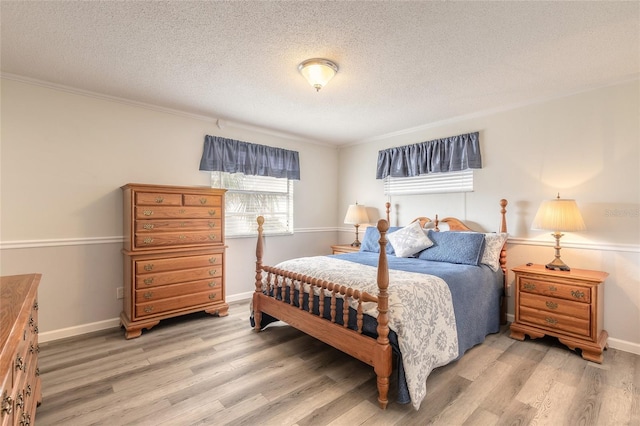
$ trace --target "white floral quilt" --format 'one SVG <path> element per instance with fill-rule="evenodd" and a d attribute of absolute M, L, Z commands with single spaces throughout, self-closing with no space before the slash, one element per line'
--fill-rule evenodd
<path fill-rule="evenodd" d="M 448 286 L 441 278 L 430 275 L 394 270 L 389 270 L 389 328 L 396 332 L 404 366 L 409 392 L 414 409 L 418 409 L 426 394 L 426 379 L 434 368 L 444 365 L 457 358 L 459 351 L 456 325 L 451 294 Z M 322 279 L 338 284 L 347 286 L 377 296 L 377 268 L 331 257 L 319 256 L 287 260 L 274 267 Z M 378 314 L 375 303 L 364 303 L 364 313 L 377 318 Z"/>

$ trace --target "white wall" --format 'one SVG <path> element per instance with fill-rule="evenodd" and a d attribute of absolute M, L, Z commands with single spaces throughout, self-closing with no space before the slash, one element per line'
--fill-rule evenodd
<path fill-rule="evenodd" d="M 356 199 L 384 218 L 384 198 L 382 182 L 375 179 L 375 168 L 378 150 L 476 131 L 480 132 L 483 168 L 475 173 L 475 189 L 474 193 L 399 197 L 392 199 L 392 222 L 402 225 L 419 216 L 454 216 L 472 221 L 481 230 L 497 231 L 499 224 L 499 200 L 504 197 L 509 201 L 507 217 L 510 235 L 508 268 L 529 262 L 547 263 L 554 258 L 553 240 L 547 232 L 530 230 L 531 223 L 541 200 L 553 198 L 558 191 L 562 197 L 576 199 L 588 228 L 585 232 L 565 234 L 561 241 L 563 261 L 574 268 L 603 270 L 611 274 L 605 284 L 605 304 L 604 323 L 613 346 L 640 354 L 640 86 L 638 80 L 504 111 L 464 118 L 378 139 L 367 143 L 341 148 L 339 156 L 340 181 L 349 181 L 349 186 L 340 186 L 338 209 L 342 212 Z M 353 232 L 343 225 L 340 240 L 347 243 L 353 239 Z M 513 301 L 509 302 L 509 313 L 513 313 Z"/>
<path fill-rule="evenodd" d="M 214 120 L 75 93 L 7 79 L 1 79 L 1 101 L 0 238 L 1 242 L 0 275 L 9 275 L 34 272 L 43 273 L 39 292 L 40 312 L 39 325 L 45 341 L 49 332 L 56 331 L 55 337 L 117 324 L 123 301 L 116 299 L 116 288 L 122 286 L 123 273 L 122 246 L 122 197 L 120 186 L 130 182 L 138 183 L 209 186 L 209 174 L 198 170 L 205 134 L 211 134 L 300 151 L 301 179 L 295 183 L 295 235 L 267 238 L 265 260 L 272 262 L 296 255 L 328 254 L 337 237 L 337 148 L 231 125 L 218 129 Z M 254 289 L 255 238 L 228 239 L 227 274 L 227 299 L 245 297 Z"/>

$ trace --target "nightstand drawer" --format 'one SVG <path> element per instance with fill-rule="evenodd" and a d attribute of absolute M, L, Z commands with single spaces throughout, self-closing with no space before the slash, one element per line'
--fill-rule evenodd
<path fill-rule="evenodd" d="M 519 313 L 519 322 L 532 324 L 540 326 L 546 329 L 552 329 L 557 331 L 581 336 L 590 337 L 590 321 L 545 311 L 534 309 L 528 307 L 522 306 Z"/>
<path fill-rule="evenodd" d="M 536 309 L 547 311 L 555 314 L 559 314 L 586 320 L 590 320 L 590 305 L 583 303 L 557 298 L 548 297 L 522 292 L 520 295 L 520 302 L 521 306 L 525 306 Z"/>
<path fill-rule="evenodd" d="M 591 303 L 591 295 L 590 288 L 579 286 L 569 285 L 549 280 L 538 280 L 525 276 L 519 278 L 519 290 L 524 293 L 530 293 L 561 298 L 586 303 Z"/>

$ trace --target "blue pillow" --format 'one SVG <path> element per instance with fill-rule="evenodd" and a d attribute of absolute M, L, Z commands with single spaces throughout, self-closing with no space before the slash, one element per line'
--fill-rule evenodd
<path fill-rule="evenodd" d="M 429 229 L 428 236 L 434 243 L 433 246 L 424 250 L 419 254 L 418 258 L 428 260 L 460 264 L 478 265 L 482 258 L 485 240 L 483 233 L 461 232 L 450 231 L 446 232 L 437 232 Z"/>
<path fill-rule="evenodd" d="M 379 253 L 379 244 L 380 234 L 376 226 L 371 226 L 366 229 L 365 234 L 361 243 L 360 251 L 365 252 L 370 252 Z M 387 255 L 396 255 L 393 246 L 387 241 L 386 250 Z M 387 230 L 387 235 L 402 228 L 400 227 L 390 227 L 388 231 Z"/>

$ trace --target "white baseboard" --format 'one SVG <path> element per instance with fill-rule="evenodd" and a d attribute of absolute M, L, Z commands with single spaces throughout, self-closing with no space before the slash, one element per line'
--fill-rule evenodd
<path fill-rule="evenodd" d="M 71 327 L 39 333 L 38 338 L 39 342 L 41 343 L 63 339 L 102 330 L 120 327 L 120 318 L 113 318 L 107 320 Z M 234 302 L 252 299 L 253 291 L 231 295 L 226 298 L 227 302 Z"/>
<path fill-rule="evenodd" d="M 115 318 L 98 322 L 45 332 L 39 334 L 38 339 L 41 343 L 63 339 L 101 330 L 120 327 L 120 322 L 119 318 Z M 619 350 L 635 354 L 640 356 L 640 344 L 609 337 L 608 341 L 609 347 Z M 227 302 L 234 302 L 252 299 L 253 291 L 230 295 L 227 298 Z M 507 322 L 514 322 L 514 314 L 507 314 Z"/>

